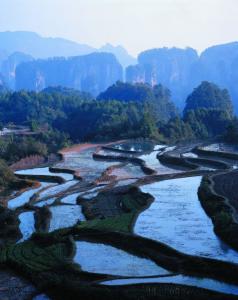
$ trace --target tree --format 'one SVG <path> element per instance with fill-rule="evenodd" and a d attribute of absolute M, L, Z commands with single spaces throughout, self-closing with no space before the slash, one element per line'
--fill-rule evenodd
<path fill-rule="evenodd" d="M 212 83 L 205 81 L 203 81 L 188 97 L 186 101 L 186 105 L 184 111 L 184 115 L 190 110 L 194 110 L 202 108 L 207 109 L 215 109 L 223 111 L 226 111 L 230 116 L 231 119 L 233 115 L 233 109 L 231 99 L 229 94 L 227 90 L 225 89 L 221 89 L 216 85 Z"/>
<path fill-rule="evenodd" d="M 226 142 L 236 144 L 238 143 L 238 119 L 236 118 L 234 118 L 227 127 L 224 135 L 224 138 Z"/>

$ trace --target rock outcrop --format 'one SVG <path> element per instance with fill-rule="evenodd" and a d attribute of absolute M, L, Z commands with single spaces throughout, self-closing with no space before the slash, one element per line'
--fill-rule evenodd
<path fill-rule="evenodd" d="M 88 92 L 95 96 L 107 88 L 118 80 L 122 80 L 123 73 L 121 65 L 119 64 L 114 55 L 107 53 L 93 53 L 88 55 L 68 58 L 54 58 L 46 60 L 37 60 L 19 65 L 16 71 L 16 90 L 24 89 L 36 91 L 42 90 L 50 86 L 62 86 Z"/>

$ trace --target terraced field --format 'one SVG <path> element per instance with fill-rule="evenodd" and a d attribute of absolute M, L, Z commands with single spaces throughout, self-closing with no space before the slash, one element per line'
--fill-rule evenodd
<path fill-rule="evenodd" d="M 211 221 L 206 219 L 210 226 L 204 224 L 205 216 L 196 194 L 199 183 L 194 175 L 211 175 L 224 167 L 223 173 L 214 177 L 216 181 L 216 192 L 229 197 L 230 205 L 237 210 L 236 192 L 238 172 L 234 171 L 227 174 L 227 169 L 232 168 L 233 163 L 221 158 L 206 161 L 198 154 L 193 154 L 193 146 L 166 147 L 165 145 L 155 145 L 151 142 L 125 141 L 108 145 L 85 145 L 74 147 L 63 152 L 64 160 L 51 168 L 40 168 L 18 171 L 19 176 L 40 179 L 42 184 L 39 188 L 26 191 L 8 202 L 8 208 L 0 208 L 0 265 L 11 269 L 17 274 L 33 282 L 35 289 L 34 294 L 46 293 L 49 299 L 169 299 L 179 300 L 194 299 L 238 299 L 238 254 L 214 236 Z M 176 184 L 176 177 L 180 177 L 183 184 Z M 184 188 L 191 183 L 191 188 Z"/>
<path fill-rule="evenodd" d="M 237 198 L 238 192 L 238 171 L 234 169 L 234 171 L 224 173 L 214 176 L 213 175 L 214 187 L 214 191 L 218 194 L 223 196 L 227 198 L 232 207 L 235 208 L 236 214 L 238 213 L 238 196 Z"/>

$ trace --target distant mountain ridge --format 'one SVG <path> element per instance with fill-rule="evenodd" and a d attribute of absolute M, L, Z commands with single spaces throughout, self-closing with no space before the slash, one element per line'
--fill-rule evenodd
<path fill-rule="evenodd" d="M 42 37 L 36 33 L 33 32 L 19 31 L 14 32 L 8 31 L 4 32 L 0 32 L 0 49 L 6 50 L 10 54 L 14 52 L 22 52 L 29 55 L 33 56 L 35 58 L 45 58 L 57 56 L 73 56 L 84 55 L 95 51 L 94 48 L 87 45 L 81 44 L 64 39 L 60 38 L 54 38 Z"/>
<path fill-rule="evenodd" d="M 29 55 L 19 52 L 15 52 L 9 56 L 2 62 L 1 67 L 1 72 L 3 75 L 5 82 L 8 87 L 9 88 L 14 90 L 15 89 L 16 71 L 17 66 L 22 63 L 32 61 L 33 59 L 33 57 Z"/>
<path fill-rule="evenodd" d="M 133 65 L 137 63 L 137 59 L 132 56 L 121 46 L 114 46 L 108 43 L 107 43 L 99 49 L 100 52 L 104 52 L 113 53 L 121 64 L 124 69 L 130 65 Z"/>
<path fill-rule="evenodd" d="M 39 90 L 46 87 L 60 85 L 71 88 L 82 89 L 87 92 L 91 91 L 96 96 L 96 92 L 102 92 L 103 87 L 107 88 L 118 80 L 124 80 L 130 83 L 148 83 L 153 86 L 159 84 L 170 88 L 172 98 L 177 106 L 182 110 L 187 96 L 203 81 L 213 82 L 222 88 L 227 88 L 231 96 L 236 113 L 238 113 L 238 42 L 234 42 L 210 47 L 198 55 L 197 51 L 191 48 L 182 49 L 178 48 L 162 48 L 146 50 L 139 54 L 137 60 L 130 55 L 123 47 L 107 44 L 98 49 L 82 44 L 59 38 L 45 38 L 35 33 L 19 31 L 21 32 L 0 32 L 0 77 L 5 86 L 14 90 L 21 88 Z M 105 58 L 109 52 L 116 56 L 110 62 Z M 52 70 L 53 60 L 55 66 L 59 64 L 62 71 Z M 89 60 L 84 57 L 92 53 L 103 54 L 98 56 L 92 55 Z M 122 67 L 126 69 L 124 78 Z M 82 65 L 82 61 L 86 61 L 82 67 L 78 67 Z M 97 56 L 95 68 L 93 65 Z M 75 68 L 72 62 L 77 62 Z M 42 61 L 34 60 L 40 58 Z"/>
<path fill-rule="evenodd" d="M 100 53 L 105 53 L 105 52 L 114 54 L 123 67 L 126 68 L 128 65 L 136 63 L 136 59 L 129 55 L 123 47 L 119 46 L 114 46 L 110 44 L 106 44 L 99 49 L 94 48 L 84 44 L 80 44 L 72 41 L 60 38 L 49 38 L 43 37 L 33 32 L 18 31 L 14 32 L 6 31 L 8 32 L 0 32 L 0 74 L 7 87 L 14 90 L 19 87 L 19 81 L 21 87 L 27 89 L 30 85 L 34 90 L 38 90 L 40 86 L 39 82 L 32 85 L 19 79 L 16 79 L 16 67 L 22 63 L 34 61 L 32 60 L 55 58 L 60 61 L 60 57 L 65 58 L 69 58 L 76 57 L 83 56 L 97 52 Z M 57 72 L 55 73 L 56 79 L 56 84 L 60 83 L 68 85 L 67 80 L 57 80 Z M 119 80 L 124 79 L 120 75 L 115 78 Z M 73 84 L 73 86 L 79 87 L 81 84 Z M 101 92 L 100 87 L 98 92 Z M 43 75 L 47 78 L 46 74 Z M 84 66 L 84 72 L 86 69 Z M 45 87 L 44 84 L 41 86 Z"/>
<path fill-rule="evenodd" d="M 5 32 L 0 32 L 0 64 L 1 62 L 1 53 L 6 53 L 11 54 L 15 52 L 21 52 L 32 56 L 36 59 L 43 59 L 53 57 L 66 57 L 79 56 L 89 54 L 95 52 L 108 52 L 114 54 L 123 67 L 127 67 L 128 65 L 136 63 L 136 59 L 129 55 L 127 51 L 121 46 L 114 46 L 110 44 L 107 44 L 98 49 L 85 44 L 81 44 L 76 42 L 61 38 L 43 37 L 36 33 L 32 32 L 23 31 L 19 31 L 13 32 L 7 31 Z"/>
<path fill-rule="evenodd" d="M 191 67 L 199 58 L 197 53 L 195 49 L 189 48 L 184 49 L 174 48 L 162 48 L 158 49 L 153 49 L 145 51 L 139 54 L 138 59 L 138 64 L 134 66 L 129 66 L 126 70 L 126 81 L 136 83 L 136 82 L 147 83 L 151 84 L 153 86 L 159 84 L 161 84 L 167 87 L 172 91 L 172 95 L 175 100 L 177 106 L 181 107 L 183 106 L 183 102 L 186 97 L 191 90 L 191 86 L 187 83 L 190 81 L 190 75 Z"/>
<path fill-rule="evenodd" d="M 82 56 L 66 58 L 56 58 L 41 60 L 34 60 L 30 62 L 23 63 L 18 66 L 16 70 L 16 90 L 27 89 L 25 90 L 40 91 L 48 87 L 54 87 L 59 86 L 84 91 L 96 96 L 115 82 L 123 79 L 123 71 L 121 66 L 113 54 L 109 53 L 96 53 L 98 52 Z"/>
<path fill-rule="evenodd" d="M 186 96 L 199 84 L 203 81 L 209 81 L 218 85 L 222 88 L 227 88 L 231 95 L 236 112 L 238 113 L 238 42 L 231 43 L 210 47 L 204 51 L 199 56 L 195 50 L 191 48 L 182 49 L 174 48 L 164 48 L 148 50 L 141 53 L 138 57 L 138 64 L 134 66 L 129 66 L 126 70 L 126 81 L 134 83 L 148 83 L 152 85 L 160 83 L 166 86 L 170 89 L 176 105 L 181 109 L 184 107 Z"/>

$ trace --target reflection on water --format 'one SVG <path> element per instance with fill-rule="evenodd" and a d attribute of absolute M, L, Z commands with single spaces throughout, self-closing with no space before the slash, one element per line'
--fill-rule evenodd
<path fill-rule="evenodd" d="M 159 174 L 168 174 L 176 172 L 178 172 L 177 170 L 169 168 L 160 163 L 160 162 L 157 157 L 157 156 L 160 151 L 153 151 L 153 152 L 139 156 L 139 158 L 145 161 L 146 165 L 147 166 L 152 169 L 156 171 Z M 164 146 L 160 146 L 162 150 L 163 148 L 164 150 Z M 158 144 L 157 146 L 159 146 Z"/>
<path fill-rule="evenodd" d="M 125 142 L 112 145 L 111 147 L 117 149 L 127 151 L 132 151 L 143 152 L 152 151 L 154 148 L 154 143 L 147 141 L 149 142 L 142 141 L 144 142 L 140 142 L 133 141 L 129 142 Z"/>
<path fill-rule="evenodd" d="M 198 158 L 198 155 L 191 152 L 186 152 L 188 153 L 183 153 L 182 156 L 186 158 Z"/>
<path fill-rule="evenodd" d="M 138 278 L 120 279 L 102 282 L 101 284 L 106 285 L 126 285 L 130 284 L 149 283 L 166 283 L 181 284 L 190 286 L 194 286 L 224 293 L 238 295 L 238 288 L 237 286 L 228 284 L 211 279 L 205 278 L 199 278 L 180 275 L 175 275 L 177 276 L 171 276 L 152 278 Z"/>
<path fill-rule="evenodd" d="M 57 167 L 64 167 L 76 170 L 80 170 L 80 176 L 88 181 L 93 181 L 97 178 L 100 177 L 101 173 L 107 168 L 117 163 L 113 162 L 108 162 L 95 160 L 94 161 L 93 156 L 94 151 L 95 153 L 96 147 L 93 148 L 88 149 L 78 152 L 76 152 L 66 153 L 64 157 L 64 161 L 57 164 Z"/>
<path fill-rule="evenodd" d="M 61 205 L 57 206 L 53 206 L 49 208 L 52 214 L 52 218 L 50 223 L 50 227 L 49 231 L 54 231 L 54 230 L 75 225 L 79 220 L 84 221 L 85 219 L 84 214 L 83 216 L 81 206 L 77 205 Z"/>
<path fill-rule="evenodd" d="M 40 194 L 40 199 L 41 199 L 45 197 L 52 196 L 67 190 L 68 189 L 73 186 L 77 184 L 79 182 L 76 180 L 70 180 L 72 181 L 68 181 L 65 183 L 61 184 L 50 187 L 42 192 Z"/>
<path fill-rule="evenodd" d="M 23 236 L 21 240 L 19 241 L 23 241 L 28 239 L 32 234 L 35 230 L 35 223 L 34 216 L 34 212 L 30 211 L 31 212 L 24 212 L 19 215 L 20 224 L 19 227 L 21 232 Z"/>
<path fill-rule="evenodd" d="M 234 262 L 238 262 L 238 253 L 234 251 L 220 241 L 213 231 L 213 225 L 210 219 L 205 213 L 201 206 L 197 195 L 197 191 L 202 177 L 189 177 L 178 179 L 168 180 L 143 186 L 141 190 L 154 196 L 155 200 L 148 209 L 141 213 L 135 225 L 134 231 L 139 235 L 166 243 L 178 250 L 189 254 L 209 257 Z"/>
<path fill-rule="evenodd" d="M 40 175 L 55 176 L 59 176 L 65 179 L 66 181 L 71 180 L 75 177 L 71 174 L 63 173 L 54 173 L 49 171 L 49 167 L 43 167 L 45 168 L 40 168 L 28 169 L 16 171 L 15 174 L 32 175 Z"/>
<path fill-rule="evenodd" d="M 126 252 L 108 245 L 101 244 L 97 244 L 81 241 L 76 241 L 76 245 L 77 249 L 74 261 L 80 265 L 84 271 L 95 273 L 100 273 L 104 274 L 130 276 L 146 276 L 161 275 L 168 274 L 168 271 L 158 266 L 150 260 L 134 256 Z"/>
<path fill-rule="evenodd" d="M 75 203 L 76 205 L 77 197 L 83 192 L 77 192 L 79 193 L 74 193 L 67 196 L 61 199 L 61 203 L 65 203 L 74 205 Z"/>
<path fill-rule="evenodd" d="M 53 198 L 43 201 L 38 202 L 34 204 L 34 206 L 39 207 L 43 207 L 44 206 L 53 204 L 54 202 L 57 198 Z"/>
<path fill-rule="evenodd" d="M 35 189 L 31 189 L 27 191 L 22 193 L 22 194 L 15 198 L 9 201 L 8 202 L 8 207 L 12 209 L 16 208 L 25 204 L 29 202 L 30 198 L 37 192 L 43 188 L 44 188 L 51 185 L 50 183 L 42 182 L 40 187 Z"/>
<path fill-rule="evenodd" d="M 238 146 L 233 144 L 217 143 L 213 144 L 212 144 L 202 147 L 204 150 L 216 151 L 223 152 L 232 152 L 237 153 L 238 151 Z"/>
<path fill-rule="evenodd" d="M 127 180 L 122 180 L 118 181 L 115 185 L 115 187 L 123 186 L 130 185 L 136 182 L 138 180 L 136 179 L 125 179 Z"/>

